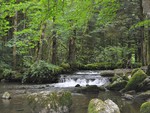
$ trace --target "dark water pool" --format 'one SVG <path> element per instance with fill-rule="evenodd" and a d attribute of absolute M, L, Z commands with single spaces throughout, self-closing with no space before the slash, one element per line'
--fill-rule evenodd
<path fill-rule="evenodd" d="M 12 84 L 4 84 L 0 83 L 0 97 L 5 91 L 9 91 L 12 95 L 12 99 L 10 100 L 6 100 L 0 99 L 0 113 L 34 113 L 31 109 L 26 100 L 25 94 L 29 91 L 30 92 L 37 92 L 41 91 L 50 90 L 55 91 L 53 90 L 58 90 L 58 88 L 55 89 L 54 87 L 43 87 L 46 85 L 30 85 Z M 121 98 L 121 94 L 117 92 L 113 92 L 107 91 L 109 92 L 90 93 L 92 92 L 82 93 L 72 93 L 73 97 L 73 104 L 70 113 L 87 113 L 88 104 L 91 99 L 94 98 L 99 98 L 103 100 L 110 99 L 112 100 L 120 107 L 121 113 L 139 113 L 140 103 L 136 102 L 128 101 L 124 100 Z"/>

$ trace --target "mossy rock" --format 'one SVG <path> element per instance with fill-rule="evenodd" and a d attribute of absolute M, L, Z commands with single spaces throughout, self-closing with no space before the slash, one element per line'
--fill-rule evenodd
<path fill-rule="evenodd" d="M 118 91 L 122 89 L 126 86 L 127 82 L 128 81 L 124 80 L 120 77 L 121 78 L 118 78 L 111 83 L 108 87 L 108 89 L 113 90 L 114 90 Z"/>
<path fill-rule="evenodd" d="M 119 107 L 112 101 L 108 99 L 108 100 L 103 101 L 99 99 L 92 99 L 89 104 L 88 109 L 88 113 L 120 113 Z"/>
<path fill-rule="evenodd" d="M 137 69 L 133 69 L 131 73 L 131 76 L 135 74 L 140 68 L 135 68 Z"/>
<path fill-rule="evenodd" d="M 72 71 L 71 67 L 69 63 L 63 63 L 59 66 L 62 67 L 62 73 L 68 73 L 72 72 Z"/>
<path fill-rule="evenodd" d="M 140 113 L 150 113 L 150 102 L 146 102 L 142 104 L 140 108 Z"/>
<path fill-rule="evenodd" d="M 101 76 L 106 77 L 113 77 L 115 74 L 113 70 L 103 70 L 105 71 L 101 71 L 100 74 Z"/>
<path fill-rule="evenodd" d="M 46 110 L 46 113 L 51 113 L 52 111 L 58 113 L 69 113 L 70 108 L 72 104 L 72 96 L 70 92 L 66 91 L 61 91 L 63 92 L 43 92 L 30 94 L 27 99 L 29 103 L 29 104 L 34 112 L 38 112 L 42 110 L 42 109 Z"/>
<path fill-rule="evenodd" d="M 136 70 L 132 72 L 133 74 L 131 78 L 128 82 L 125 88 L 125 91 L 132 90 L 138 90 L 138 86 L 147 76 L 144 72 L 143 70 L 139 69 L 137 70 Z"/>

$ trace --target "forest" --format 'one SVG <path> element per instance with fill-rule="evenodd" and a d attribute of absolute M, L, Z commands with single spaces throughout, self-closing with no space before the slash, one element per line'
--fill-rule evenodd
<path fill-rule="evenodd" d="M 0 99 L 0 112 L 5 113 L 149 113 L 150 109 L 150 0 L 0 0 L 0 95 L 3 99 Z"/>
<path fill-rule="evenodd" d="M 148 10 L 143 10 L 150 7 L 145 5 L 142 0 L 126 0 L 128 1 L 120 0 L 0 0 L 0 65 L 1 80 L 3 78 L 10 80 L 20 80 L 28 78 L 32 75 L 38 78 L 47 78 L 40 74 L 44 73 L 46 76 L 49 72 L 54 74 L 67 72 L 78 69 L 103 69 L 126 68 L 133 68 L 143 66 L 150 64 L 150 32 L 149 27 L 150 23 Z M 47 71 L 39 72 L 44 69 Z"/>

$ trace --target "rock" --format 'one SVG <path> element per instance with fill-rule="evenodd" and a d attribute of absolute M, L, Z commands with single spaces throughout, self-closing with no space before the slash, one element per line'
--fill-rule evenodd
<path fill-rule="evenodd" d="M 81 87 L 78 83 L 75 87 Z"/>
<path fill-rule="evenodd" d="M 7 81 L 5 79 L 1 79 L 1 82 L 4 83 Z"/>
<path fill-rule="evenodd" d="M 132 76 L 130 80 L 128 82 L 124 90 L 125 91 L 134 90 L 138 90 L 139 89 L 138 85 L 148 76 L 144 73 L 144 71 L 140 69 L 136 69 L 138 70 L 134 70 L 132 73 Z"/>
<path fill-rule="evenodd" d="M 34 93 L 29 95 L 28 97 L 28 101 L 31 107 L 34 111 L 34 112 L 45 113 L 69 113 L 70 108 L 72 104 L 72 97 L 70 92 L 63 91 L 59 92 L 53 92 L 43 91 L 39 93 Z"/>
<path fill-rule="evenodd" d="M 124 94 L 123 97 L 124 98 L 128 100 L 131 100 L 135 98 L 131 95 L 129 94 L 128 94 Z"/>
<path fill-rule="evenodd" d="M 139 90 L 142 91 L 150 90 L 150 76 L 149 76 L 143 80 L 139 85 Z"/>
<path fill-rule="evenodd" d="M 140 93 L 139 94 L 135 96 L 135 100 L 140 100 L 145 101 L 150 98 L 150 90 L 148 90 L 148 91 Z"/>
<path fill-rule="evenodd" d="M 88 113 L 120 113 L 120 111 L 118 105 L 116 105 L 113 101 L 108 99 L 108 100 L 103 101 L 99 99 L 92 99 L 89 104 L 88 109 Z"/>
<path fill-rule="evenodd" d="M 47 84 L 46 83 L 46 87 L 49 87 L 51 85 Z"/>
<path fill-rule="evenodd" d="M 126 94 L 128 94 L 132 95 L 136 94 L 136 91 L 134 90 L 130 90 L 132 91 L 127 91 Z"/>
<path fill-rule="evenodd" d="M 79 90 L 82 90 L 80 91 L 84 93 L 85 92 L 99 92 L 100 90 L 100 88 L 96 85 L 88 85 L 85 87 L 83 87 Z"/>
<path fill-rule="evenodd" d="M 114 71 L 116 76 L 117 75 L 122 76 L 129 75 L 132 71 L 132 69 L 116 69 Z"/>
<path fill-rule="evenodd" d="M 101 76 L 108 77 L 113 77 L 115 74 L 113 70 L 103 70 L 105 71 L 101 71 L 100 74 Z"/>
<path fill-rule="evenodd" d="M 150 113 L 150 102 L 146 102 L 142 104 L 140 108 L 140 113 Z"/>
<path fill-rule="evenodd" d="M 123 77 L 114 76 L 111 84 L 110 85 L 109 84 L 107 88 L 111 90 L 115 90 L 118 91 L 122 89 L 126 86 L 127 82 L 127 81 L 122 78 Z"/>
<path fill-rule="evenodd" d="M 9 92 L 5 92 L 2 97 L 4 99 L 11 99 L 11 96 Z"/>
<path fill-rule="evenodd" d="M 150 75 L 150 65 L 148 65 L 146 73 L 149 77 Z"/>

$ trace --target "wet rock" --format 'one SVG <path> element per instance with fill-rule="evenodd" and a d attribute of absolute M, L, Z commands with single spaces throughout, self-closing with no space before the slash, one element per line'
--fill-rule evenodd
<path fill-rule="evenodd" d="M 86 87 L 82 87 L 80 90 L 83 92 L 99 92 L 100 89 L 99 88 L 97 85 L 87 85 Z"/>
<path fill-rule="evenodd" d="M 131 95 L 129 94 L 128 94 L 124 94 L 123 97 L 124 98 L 128 100 L 131 100 L 135 98 Z"/>
<path fill-rule="evenodd" d="M 9 92 L 5 92 L 2 96 L 2 99 L 11 99 L 11 96 Z"/>
<path fill-rule="evenodd" d="M 89 104 L 88 109 L 88 113 L 120 113 L 120 111 L 118 105 L 115 104 L 112 100 L 108 99 L 104 101 L 103 101 L 99 99 L 92 99 Z"/>
<path fill-rule="evenodd" d="M 146 102 L 142 104 L 140 108 L 140 113 L 150 113 L 150 102 Z"/>
<path fill-rule="evenodd" d="M 72 103 L 72 97 L 70 92 L 63 91 L 61 92 L 53 92 L 43 91 L 39 93 L 34 93 L 29 95 L 28 97 L 28 101 L 31 107 L 34 111 L 34 112 L 45 113 L 69 113 L 70 108 Z"/>
<path fill-rule="evenodd" d="M 75 87 L 81 87 L 78 83 Z"/>
<path fill-rule="evenodd" d="M 46 87 L 49 87 L 51 85 L 47 84 Z"/>

